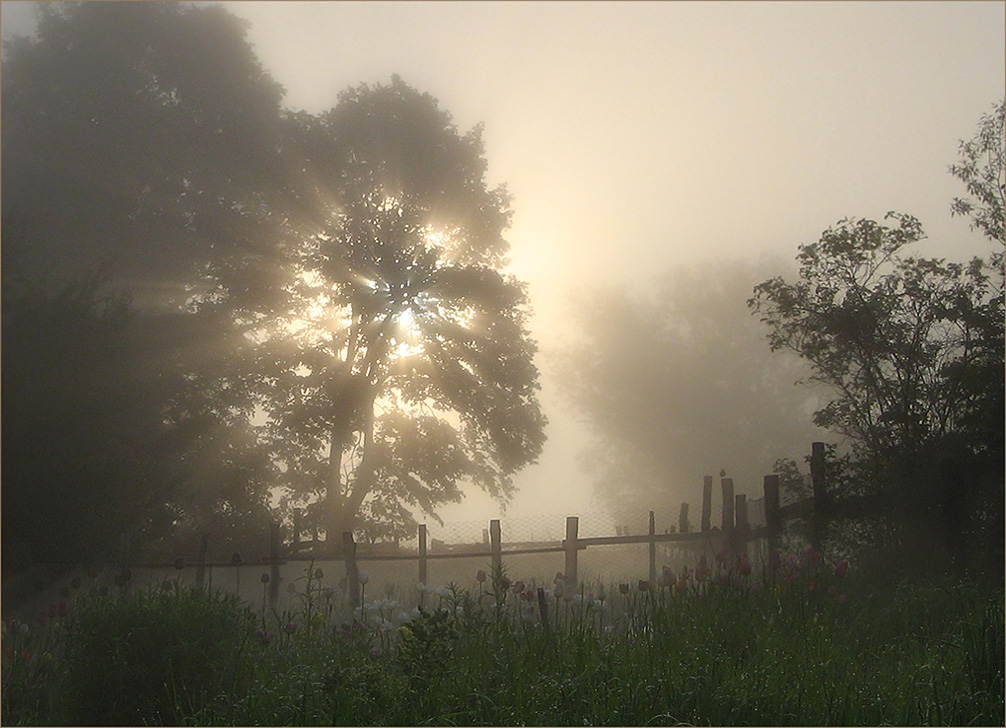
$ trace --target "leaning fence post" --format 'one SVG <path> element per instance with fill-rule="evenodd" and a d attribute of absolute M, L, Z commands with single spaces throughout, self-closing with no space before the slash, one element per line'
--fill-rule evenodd
<path fill-rule="evenodd" d="M 418 580 L 420 584 L 427 584 L 427 528 L 425 524 L 418 525 L 418 567 L 419 571 Z"/>
<path fill-rule="evenodd" d="M 490 545 L 493 574 L 500 573 L 502 566 L 501 537 L 501 528 L 499 519 L 492 519 L 490 522 Z"/>
<path fill-rule="evenodd" d="M 575 585 L 578 581 L 577 576 L 577 549 L 578 527 L 578 517 L 574 516 L 568 516 L 566 520 L 566 537 L 564 542 L 565 554 L 565 566 L 564 573 L 567 583 Z"/>
<path fill-rule="evenodd" d="M 356 560 L 356 545 L 354 541 L 352 532 L 347 531 L 342 533 L 343 549 L 343 554 L 347 577 L 347 585 L 350 603 L 351 608 L 355 609 L 360 603 L 360 595 L 359 572 Z"/>
<path fill-rule="evenodd" d="M 679 533 L 688 533 L 690 529 L 688 520 L 689 504 L 687 503 L 682 503 L 681 505 L 679 517 Z"/>
<path fill-rule="evenodd" d="M 652 586 L 656 584 L 656 542 L 654 537 L 656 532 L 655 529 L 655 516 L 654 511 L 649 510 L 648 530 L 650 538 L 649 545 L 649 582 Z"/>

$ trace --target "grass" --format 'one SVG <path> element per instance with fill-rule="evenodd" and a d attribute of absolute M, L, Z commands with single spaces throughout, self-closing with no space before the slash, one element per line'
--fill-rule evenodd
<path fill-rule="evenodd" d="M 970 583 L 903 584 L 880 591 L 868 589 L 855 573 L 846 576 L 805 553 L 759 579 L 731 559 L 682 575 L 665 573 L 658 584 L 523 584 L 501 571 L 463 587 L 408 589 L 417 604 L 372 597 L 356 612 L 331 601 L 319 575 L 310 567 L 298 585 L 299 604 L 290 612 L 262 614 L 231 596 L 170 584 L 158 589 L 83 594 L 65 606 L 51 605 L 44 624 L 5 624 L 1 721 L 11 725 L 525 725 L 1002 725 L 1004 721 L 1004 621 L 1002 596 Z"/>

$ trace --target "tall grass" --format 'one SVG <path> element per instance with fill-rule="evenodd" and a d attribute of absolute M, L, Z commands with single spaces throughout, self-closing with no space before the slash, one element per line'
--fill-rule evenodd
<path fill-rule="evenodd" d="M 866 589 L 842 568 L 795 560 L 759 579 L 725 559 L 713 567 L 663 575 L 659 583 L 526 584 L 503 572 L 483 574 L 463 589 L 455 585 L 419 590 L 416 607 L 382 596 L 351 612 L 329 603 L 313 568 L 298 583 L 298 608 L 286 613 L 255 614 L 228 595 L 182 588 L 79 599 L 45 627 L 7 626 L 3 677 L 3 722 L 12 724 L 345 725 L 886 725 L 1003 725 L 1003 596 L 967 582 L 893 586 L 880 592 Z"/>

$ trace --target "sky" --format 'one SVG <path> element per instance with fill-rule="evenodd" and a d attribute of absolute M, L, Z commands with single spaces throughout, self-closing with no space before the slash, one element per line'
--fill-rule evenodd
<path fill-rule="evenodd" d="M 542 403 L 551 425 L 540 462 L 517 474 L 518 491 L 505 515 L 510 519 L 595 513 L 599 507 L 576 457 L 586 444 L 586 430 L 561 406 L 550 371 L 550 355 L 562 341 L 576 340 L 563 315 L 571 290 L 611 283 L 641 287 L 672 266 L 720 258 L 752 260 L 768 255 L 792 260 L 799 244 L 814 242 L 823 230 L 848 216 L 878 219 L 891 209 L 917 215 L 930 238 L 917 251 L 961 260 L 989 251 L 985 241 L 949 212 L 950 201 L 964 189 L 946 170 L 957 158 L 958 140 L 971 138 L 980 116 L 1004 95 L 1006 84 L 1006 5 L 1000 2 L 223 2 L 231 12 L 250 21 L 249 36 L 264 67 L 286 88 L 285 105 L 317 113 L 334 105 L 339 90 L 362 83 L 387 83 L 396 72 L 410 85 L 437 98 L 463 131 L 483 122 L 489 183 L 505 183 L 514 197 L 510 271 L 528 283 L 535 313 L 530 330 L 541 346 Z M 440 512 L 447 523 L 485 522 L 502 514 L 490 499 L 476 493 Z M 0 3 L 0 35 L 31 32 L 32 2 Z"/>

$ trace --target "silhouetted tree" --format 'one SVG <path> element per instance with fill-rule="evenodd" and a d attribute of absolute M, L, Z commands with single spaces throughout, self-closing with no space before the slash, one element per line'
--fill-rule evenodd
<path fill-rule="evenodd" d="M 536 348 L 526 332 L 527 300 L 524 284 L 500 272 L 508 246 L 502 235 L 509 223 L 509 198 L 503 188 L 487 189 L 480 128 L 460 134 L 436 101 L 394 77 L 390 85 L 345 90 L 334 109 L 316 118 L 302 113 L 288 118 L 287 153 L 305 166 L 307 184 L 295 189 L 298 243 L 288 248 L 281 267 L 261 281 L 266 298 L 245 295 L 256 288 L 233 285 L 244 276 L 225 263 L 211 271 L 215 285 L 201 301 L 200 311 L 228 314 L 244 336 L 246 357 L 236 370 L 237 386 L 251 385 L 266 421 L 265 432 L 294 504 L 309 504 L 309 517 L 335 540 L 341 531 L 367 525 L 370 532 L 404 535 L 415 525 L 409 509 L 418 508 L 434 517 L 437 504 L 461 499 L 460 485 L 467 480 L 505 502 L 512 492 L 511 474 L 539 456 L 544 437 L 533 358 Z"/>
<path fill-rule="evenodd" d="M 871 473 L 881 492 L 895 495 L 888 515 L 907 521 L 917 532 L 936 534 L 954 557 L 962 556 L 970 531 L 987 529 L 997 508 L 1001 543 L 1004 380 L 1003 375 L 1003 255 L 997 249 L 987 261 L 977 257 L 965 264 L 901 254 L 905 248 L 923 238 L 921 223 L 909 215 L 888 213 L 892 226 L 870 220 L 846 219 L 824 232 L 819 242 L 799 246 L 799 279 L 793 284 L 778 276 L 757 285 L 748 305 L 770 326 L 770 348 L 794 350 L 813 367 L 812 379 L 829 387 L 835 398 L 814 414 L 816 424 L 846 436 L 854 446 L 860 472 Z M 1003 149 L 1002 105 L 993 115 L 984 118 L 975 141 L 961 145 L 964 160 L 950 169 L 967 184 L 972 198 L 954 201 L 953 212 L 972 215 L 974 225 L 998 245 L 1002 245 Z"/>
<path fill-rule="evenodd" d="M 794 384 L 806 372 L 795 357 L 780 362 L 764 347 L 764 330 L 752 325 L 744 303 L 752 286 L 767 270 L 743 263 L 719 263 L 671 270 L 652 291 L 616 289 L 586 290 L 576 297 L 572 309 L 576 318 L 570 325 L 578 338 L 560 354 L 557 381 L 571 410 L 584 418 L 596 436 L 584 458 L 600 496 L 618 511 L 638 513 L 656 507 L 674 507 L 682 501 L 699 502 L 703 477 L 725 470 L 741 488 L 758 488 L 778 457 L 803 455 L 816 435 L 808 419 L 816 401 L 812 391 Z"/>

